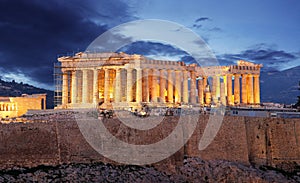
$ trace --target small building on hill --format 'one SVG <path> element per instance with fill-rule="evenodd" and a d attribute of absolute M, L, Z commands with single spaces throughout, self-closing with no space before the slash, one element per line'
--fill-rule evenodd
<path fill-rule="evenodd" d="M 10 117 L 17 117 L 22 115 L 25 114 L 28 110 L 33 109 L 38 110 L 42 110 L 46 109 L 46 94 L 34 94 L 30 95 L 24 94 L 22 96 L 18 97 L 0 97 L 0 118 Z"/>

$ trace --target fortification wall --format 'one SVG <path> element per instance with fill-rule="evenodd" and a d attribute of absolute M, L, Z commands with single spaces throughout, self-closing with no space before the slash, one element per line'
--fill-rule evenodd
<path fill-rule="evenodd" d="M 244 117 L 224 117 L 222 125 L 215 138 L 209 146 L 203 151 L 199 151 L 198 147 L 200 138 L 201 138 L 208 121 L 209 116 L 201 117 L 193 135 L 188 142 L 185 147 L 185 151 L 188 156 L 196 156 L 206 160 L 219 159 L 223 159 L 231 161 L 235 161 L 240 162 L 245 164 L 249 164 L 248 154 L 247 139 L 245 125 L 245 121 Z"/>
<path fill-rule="evenodd" d="M 259 118 L 249 118 L 245 118 L 245 123 L 247 135 L 248 147 L 249 158 L 249 162 L 260 165 L 266 165 L 276 167 L 280 167 L 282 164 L 287 163 L 295 162 L 300 164 L 300 146 L 299 142 L 300 138 L 300 119 Z"/>
<path fill-rule="evenodd" d="M 239 117 L 235 117 L 225 116 L 221 128 L 213 142 L 203 151 L 198 151 L 198 145 L 208 120 L 209 116 L 201 116 L 197 126 L 192 136 L 183 148 L 169 158 L 156 164 L 162 167 L 169 165 L 173 166 L 182 162 L 184 156 L 198 156 L 205 160 L 218 159 L 223 159 L 248 164 L 277 166 L 283 163 L 292 162 L 300 163 L 300 123 L 299 119 L 282 119 Z M 47 165 L 53 165 L 76 162 L 75 163 L 100 161 L 114 163 L 100 155 L 86 142 L 79 129 L 74 119 L 67 118 L 46 122 L 0 124 L 0 169 L 16 166 L 25 166 L 30 167 L 42 164 Z M 145 142 L 150 144 L 166 137 L 175 127 L 178 119 L 175 117 L 169 117 L 154 129 L 145 133 L 137 130 L 130 130 L 124 125 L 115 119 L 107 119 L 104 123 L 107 128 L 116 136 L 126 142 L 137 144 Z M 182 136 L 186 135 L 188 129 L 182 129 Z"/>

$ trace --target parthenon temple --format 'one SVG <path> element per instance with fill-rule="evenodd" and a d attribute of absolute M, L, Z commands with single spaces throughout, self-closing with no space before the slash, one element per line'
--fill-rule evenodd
<path fill-rule="evenodd" d="M 237 65 L 223 66 L 210 66 L 202 67 L 196 64 L 186 64 L 182 61 L 151 60 L 141 55 L 121 53 L 92 53 L 80 52 L 72 56 L 64 56 L 58 58 L 62 75 L 61 90 L 61 102 L 58 108 L 84 108 L 106 106 L 112 105 L 116 108 L 138 107 L 144 104 L 152 106 L 170 106 L 174 107 L 190 105 L 195 106 L 209 106 L 213 105 L 240 106 L 254 106 L 260 104 L 260 82 L 259 80 L 261 64 L 256 64 L 241 60 L 237 62 Z"/>

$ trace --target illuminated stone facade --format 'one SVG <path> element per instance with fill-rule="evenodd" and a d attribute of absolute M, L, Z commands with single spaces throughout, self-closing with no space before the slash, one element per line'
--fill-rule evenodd
<path fill-rule="evenodd" d="M 188 65 L 183 62 L 168 61 L 162 60 L 151 60 L 139 55 L 130 55 L 123 53 L 84 53 L 80 52 L 73 56 L 60 57 L 57 61 L 61 62 L 62 80 L 62 103 L 61 108 L 82 108 L 95 107 L 102 103 L 102 107 L 113 105 L 115 108 L 134 107 L 138 107 L 144 104 L 152 106 L 181 106 L 188 105 L 199 106 L 222 105 L 256 105 L 260 104 L 260 93 L 259 78 L 261 65 L 239 60 L 237 65 L 223 66 L 215 66 L 201 67 L 196 64 L 192 64 Z"/>
<path fill-rule="evenodd" d="M 29 110 L 37 110 L 46 109 L 46 94 L 36 94 L 28 95 L 24 94 L 20 97 L 0 97 L 0 118 L 10 117 L 16 117 L 20 116 L 24 114 Z"/>

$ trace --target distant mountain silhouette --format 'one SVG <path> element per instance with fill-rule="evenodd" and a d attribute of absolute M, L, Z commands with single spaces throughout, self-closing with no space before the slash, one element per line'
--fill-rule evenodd
<path fill-rule="evenodd" d="M 296 103 L 298 98 L 296 97 L 300 95 L 299 93 L 298 86 L 300 75 L 300 66 L 298 66 L 293 68 L 282 71 L 271 71 L 261 72 L 261 101 L 264 102 L 273 102 L 289 104 Z"/>
<path fill-rule="evenodd" d="M 8 96 L 13 97 L 20 96 L 23 94 L 33 94 L 46 93 L 47 95 L 47 100 L 46 98 L 47 105 L 47 109 L 52 109 L 54 106 L 54 97 L 53 99 L 54 94 L 53 91 L 39 88 L 26 84 L 14 82 L 14 80 L 11 82 L 4 81 L 0 79 L 0 96 Z"/>

